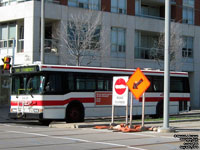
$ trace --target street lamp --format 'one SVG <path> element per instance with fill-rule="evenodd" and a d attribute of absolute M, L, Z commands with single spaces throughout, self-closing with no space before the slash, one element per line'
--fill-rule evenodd
<path fill-rule="evenodd" d="M 44 64 L 44 32 L 45 22 L 44 18 L 45 14 L 44 16 L 45 10 L 44 11 L 45 7 L 45 0 L 41 0 L 41 56 L 40 61 L 41 59 L 41 64 Z"/>
<path fill-rule="evenodd" d="M 165 0 L 165 38 L 164 61 L 164 105 L 163 122 L 163 127 L 159 129 L 158 128 L 158 132 L 172 132 L 172 130 L 169 126 L 169 104 L 170 86 L 170 59 L 169 55 L 170 43 L 170 33 L 171 15 L 171 0 Z"/>

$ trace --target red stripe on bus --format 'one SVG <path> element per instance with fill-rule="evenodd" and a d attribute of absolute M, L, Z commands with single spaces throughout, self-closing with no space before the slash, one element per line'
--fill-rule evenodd
<path fill-rule="evenodd" d="M 74 100 L 81 101 L 79 102 L 86 103 L 94 103 L 94 98 L 71 98 L 66 100 L 62 100 L 46 101 L 36 101 L 38 100 L 33 101 L 29 100 L 25 101 L 25 106 L 58 106 L 65 105 L 69 103 Z M 163 100 L 163 97 L 146 97 L 145 100 L 147 102 L 157 102 Z M 190 101 L 190 98 L 188 97 L 174 97 L 170 98 L 170 101 Z M 11 101 L 11 106 L 18 106 L 18 102 L 15 102 Z M 139 100 L 140 102 L 142 101 L 142 97 L 141 96 Z M 21 101 L 19 105 L 22 106 L 22 102 Z M 31 102 L 30 104 L 27 102 Z"/>
<path fill-rule="evenodd" d="M 71 102 L 72 101 L 76 100 L 81 102 L 84 103 L 94 103 L 94 98 L 69 98 L 71 99 L 63 100 L 59 100 L 47 101 L 49 100 L 45 101 L 40 101 L 34 100 L 36 101 L 26 100 L 26 101 L 24 105 L 27 106 L 54 106 L 65 105 Z M 18 106 L 18 102 L 15 102 L 11 101 L 11 106 Z M 22 106 L 22 102 L 20 102 L 19 105 Z M 28 102 L 31 101 L 31 102 L 29 105 Z"/>
<path fill-rule="evenodd" d="M 72 67 L 56 66 L 42 66 L 42 68 L 46 68 L 57 69 L 72 69 L 83 70 L 87 70 L 102 71 L 113 71 L 117 72 L 115 71 L 124 72 L 128 72 L 132 73 L 135 72 L 135 69 L 131 70 L 116 69 L 108 68 L 92 68 L 76 67 Z M 153 71 L 149 70 L 141 70 L 145 73 L 149 73 L 162 74 L 163 76 L 164 72 L 162 71 L 155 71 L 151 70 Z M 187 76 L 188 74 L 184 72 L 170 72 L 170 74 L 181 75 L 185 75 Z"/>
<path fill-rule="evenodd" d="M 160 101 L 164 99 L 163 97 L 146 97 L 145 100 L 147 102 L 156 102 Z M 190 97 L 172 97 L 171 96 L 170 101 L 190 101 Z M 141 102 L 142 101 L 142 97 L 140 97 L 139 101 Z"/>

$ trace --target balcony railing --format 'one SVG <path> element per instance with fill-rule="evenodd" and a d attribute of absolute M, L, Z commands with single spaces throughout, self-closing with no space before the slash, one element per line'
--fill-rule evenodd
<path fill-rule="evenodd" d="M 157 59 L 164 60 L 164 53 L 163 49 L 151 48 L 139 47 L 135 47 L 135 58 L 144 59 Z"/>
<path fill-rule="evenodd" d="M 18 48 L 17 52 L 24 52 L 24 39 L 19 39 L 18 42 Z"/>
<path fill-rule="evenodd" d="M 58 40 L 50 39 L 45 39 L 44 49 L 45 53 L 58 53 Z"/>
<path fill-rule="evenodd" d="M 144 17 L 149 18 L 155 19 L 164 20 L 166 18 L 155 16 L 143 14 L 136 14 L 136 16 Z"/>

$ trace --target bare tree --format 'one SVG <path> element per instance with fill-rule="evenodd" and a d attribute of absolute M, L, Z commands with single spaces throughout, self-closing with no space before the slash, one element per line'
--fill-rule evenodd
<path fill-rule="evenodd" d="M 70 60 L 70 64 L 79 66 L 82 65 L 83 60 L 86 61 L 84 64 L 88 65 L 99 58 L 104 54 L 104 49 L 103 51 L 102 44 L 104 39 L 102 38 L 103 32 L 101 25 L 102 15 L 102 13 L 97 11 L 87 10 L 86 11 L 88 12 L 80 13 L 82 12 L 78 12 L 75 14 L 71 14 L 66 22 L 61 22 L 61 28 L 62 30 L 57 31 L 55 36 L 53 37 L 56 37 L 61 40 L 60 43 L 60 47 L 63 51 L 59 54 L 64 58 Z"/>
<path fill-rule="evenodd" d="M 179 25 L 174 23 L 172 24 L 171 25 L 170 42 L 170 55 L 169 53 L 170 59 L 170 65 L 174 67 L 176 67 L 176 64 L 177 60 L 180 60 L 180 57 L 182 49 L 184 42 L 183 43 L 183 38 L 180 33 Z M 165 45 L 164 33 L 161 33 L 157 41 L 154 41 L 154 46 L 151 50 L 150 53 L 150 57 L 158 62 L 159 66 L 160 65 L 160 61 L 164 60 L 164 43 Z"/>

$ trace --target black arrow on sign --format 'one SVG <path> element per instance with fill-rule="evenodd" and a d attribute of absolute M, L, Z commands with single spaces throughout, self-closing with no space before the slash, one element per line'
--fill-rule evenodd
<path fill-rule="evenodd" d="M 143 81 L 143 79 L 138 80 L 140 81 L 134 83 L 133 88 L 134 89 L 138 89 L 138 87 Z"/>

